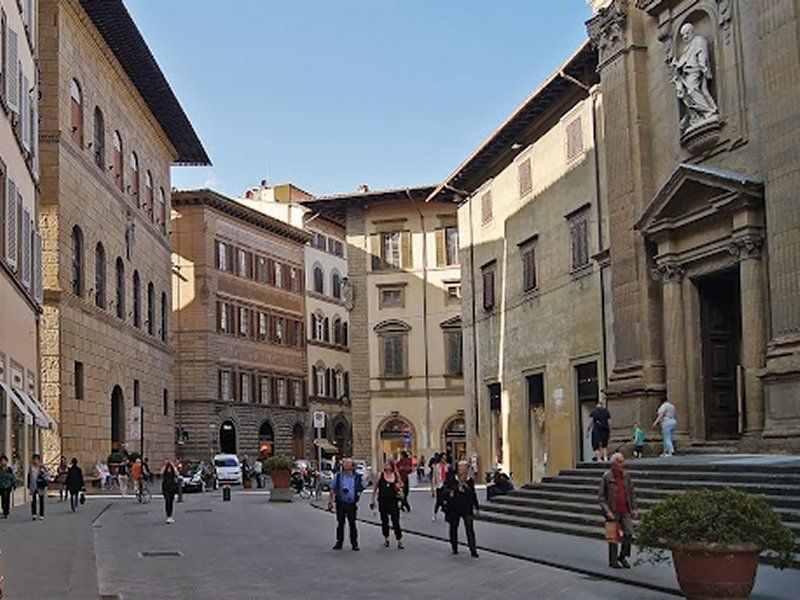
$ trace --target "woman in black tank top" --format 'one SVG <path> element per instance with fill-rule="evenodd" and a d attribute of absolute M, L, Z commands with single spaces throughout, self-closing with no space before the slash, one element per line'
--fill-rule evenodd
<path fill-rule="evenodd" d="M 378 507 L 381 519 L 381 526 L 384 539 L 384 546 L 389 548 L 390 522 L 396 538 L 398 549 L 403 549 L 399 504 L 402 499 L 402 482 L 392 462 L 384 463 L 383 472 L 373 485 L 372 501 L 370 507 L 374 510 L 377 495 Z"/>

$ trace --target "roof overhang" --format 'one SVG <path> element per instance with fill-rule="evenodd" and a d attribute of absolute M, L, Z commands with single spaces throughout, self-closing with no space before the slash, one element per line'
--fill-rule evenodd
<path fill-rule="evenodd" d="M 203 166 L 212 164 L 194 129 L 135 23 L 121 0 L 80 0 L 81 6 L 147 105 L 149 109 L 176 150 L 176 158 L 173 164 Z"/>
<path fill-rule="evenodd" d="M 326 218 L 345 227 L 346 221 L 346 211 L 348 207 L 363 206 L 371 203 L 386 202 L 425 202 L 434 189 L 435 185 L 426 185 L 413 187 L 349 193 L 315 197 L 310 200 L 300 201 L 300 204 L 320 214 Z"/>

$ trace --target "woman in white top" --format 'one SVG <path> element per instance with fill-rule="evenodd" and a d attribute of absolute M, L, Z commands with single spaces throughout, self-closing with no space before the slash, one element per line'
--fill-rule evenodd
<path fill-rule="evenodd" d="M 674 432 L 676 428 L 677 422 L 675 416 L 675 406 L 666 399 L 659 407 L 656 419 L 653 423 L 653 428 L 660 424 L 662 433 L 663 443 L 663 450 L 662 457 L 674 455 L 674 446 L 672 438 Z"/>

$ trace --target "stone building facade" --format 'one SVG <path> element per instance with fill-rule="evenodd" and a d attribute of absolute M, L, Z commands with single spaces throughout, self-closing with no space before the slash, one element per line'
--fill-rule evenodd
<path fill-rule="evenodd" d="M 679 449 L 794 451 L 800 449 L 800 295 L 800 60 L 800 4 L 795 0 L 752 2 L 740 0 L 607 0 L 595 2 L 598 14 L 588 22 L 588 31 L 599 52 L 599 76 L 603 97 L 610 232 L 610 252 L 615 356 L 606 393 L 621 437 L 635 420 L 650 421 L 660 401 L 667 397 L 677 408 Z"/>
<path fill-rule="evenodd" d="M 346 223 L 348 274 L 347 304 L 352 300 L 349 335 L 351 364 L 349 387 L 353 428 L 353 455 L 377 465 L 404 450 L 428 458 L 433 452 L 450 448 L 456 456 L 465 456 L 475 443 L 467 444 L 467 414 L 464 395 L 461 347 L 460 280 L 456 207 L 449 202 L 425 202 L 433 187 L 375 191 L 365 189 L 356 193 L 318 198 L 303 204 L 335 221 Z"/>
<path fill-rule="evenodd" d="M 44 308 L 41 345 L 44 405 L 59 422 L 58 434 L 48 436 L 45 450 L 50 460 L 61 454 L 75 457 L 88 468 L 125 444 L 130 451 L 143 451 L 154 463 L 174 454 L 173 346 L 170 328 L 171 256 L 169 233 L 170 166 L 174 164 L 210 164 L 203 147 L 122 2 L 63 0 L 41 3 L 38 25 L 42 83 L 41 122 L 41 207 L 39 220 L 44 242 Z"/>
<path fill-rule="evenodd" d="M 304 248 L 311 238 L 310 234 L 210 190 L 173 192 L 172 239 L 174 248 L 173 321 L 177 353 L 176 384 L 176 419 L 180 440 L 179 455 L 189 460 L 210 459 L 216 452 L 246 454 L 252 457 L 282 453 L 301 459 L 310 453 L 311 440 L 308 415 L 304 315 Z"/>
<path fill-rule="evenodd" d="M 591 457 L 591 445 L 587 434 L 588 414 L 599 400 L 606 370 L 605 323 L 610 311 L 603 294 L 609 283 L 605 266 L 608 252 L 607 213 L 599 171 L 603 159 L 599 126 L 602 104 L 596 85 L 597 52 L 587 42 L 435 190 L 428 200 L 450 201 L 458 206 L 459 251 L 461 267 L 465 395 L 483 471 L 499 465 L 519 482 L 538 480 Z"/>
<path fill-rule="evenodd" d="M 38 224 L 39 170 L 38 114 L 39 110 L 37 11 L 37 2 L 20 3 L 12 0 L 2 0 L 2 58 L 0 86 L 0 226 L 0 452 L 7 456 L 21 478 L 28 466 L 31 453 L 41 451 L 41 428 L 50 428 L 52 420 L 40 404 L 39 318 L 42 301 L 41 268 L 41 237 Z M 20 503 L 24 490 L 18 489 Z"/>
<path fill-rule="evenodd" d="M 347 301 L 348 279 L 345 224 L 324 213 L 318 213 L 302 204 L 313 196 L 292 184 L 281 184 L 273 186 L 264 185 L 249 189 L 239 201 L 248 206 L 307 231 L 313 238 L 304 250 L 305 280 L 305 310 L 306 314 L 309 418 L 316 412 L 325 412 L 325 426 L 321 433 L 319 442 L 326 456 L 334 451 L 340 455 L 349 455 L 352 451 L 352 429 L 349 402 L 350 357 L 349 348 L 349 335 L 350 307 Z"/>

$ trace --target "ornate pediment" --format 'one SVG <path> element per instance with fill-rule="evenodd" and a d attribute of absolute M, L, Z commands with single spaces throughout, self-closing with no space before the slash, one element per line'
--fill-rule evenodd
<path fill-rule="evenodd" d="M 682 163 L 678 167 L 646 206 L 634 227 L 649 236 L 676 229 L 700 221 L 745 203 L 763 203 L 763 182 L 749 175 L 711 166 Z"/>

